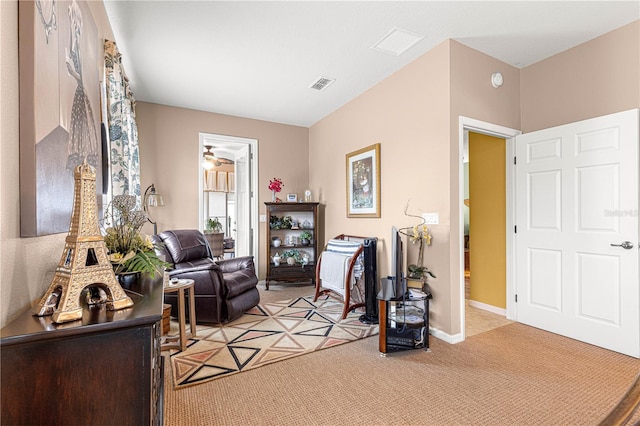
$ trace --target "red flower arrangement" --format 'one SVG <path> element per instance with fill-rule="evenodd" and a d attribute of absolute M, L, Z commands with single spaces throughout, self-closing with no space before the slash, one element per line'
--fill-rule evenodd
<path fill-rule="evenodd" d="M 271 191 L 276 192 L 280 192 L 284 184 L 283 184 L 281 179 L 279 178 L 272 178 L 274 179 L 270 180 L 269 187 L 268 187 Z"/>

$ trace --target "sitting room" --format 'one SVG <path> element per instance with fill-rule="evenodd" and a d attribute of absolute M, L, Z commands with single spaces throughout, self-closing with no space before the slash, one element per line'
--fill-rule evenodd
<path fill-rule="evenodd" d="M 0 0 L 0 224 L 0 339 L 2 424 L 104 424 L 111 418 L 122 424 L 210 425 L 467 424 L 633 424 L 640 421 L 640 302 L 638 254 L 638 113 L 640 106 L 640 6 L 636 1 L 476 2 L 254 2 L 34 1 Z M 418 306 L 424 335 L 412 334 L 412 350 L 382 351 L 391 321 L 401 324 L 399 309 Z M 119 252 L 103 219 L 113 206 L 131 196 L 136 241 Z M 345 235 L 378 243 L 370 256 L 326 254 Z M 94 279 L 95 287 L 68 278 L 77 262 L 80 272 L 108 265 L 108 278 Z M 332 277 L 317 265 L 342 262 L 337 292 L 323 291 Z M 401 282 L 400 308 L 392 312 L 384 282 Z M 134 286 L 125 283 L 126 272 L 138 272 Z M 358 258 L 365 272 L 352 280 Z"/>

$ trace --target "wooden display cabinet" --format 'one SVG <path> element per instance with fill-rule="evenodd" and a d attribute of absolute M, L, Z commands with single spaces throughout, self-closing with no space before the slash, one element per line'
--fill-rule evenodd
<path fill-rule="evenodd" d="M 277 203 L 265 202 L 267 221 L 266 244 L 267 266 L 265 287 L 268 291 L 270 281 L 291 282 L 310 280 L 315 285 L 315 269 L 322 239 L 319 212 L 319 202 L 283 202 Z M 276 253 L 280 255 L 289 250 L 296 250 L 301 255 L 308 254 L 308 260 L 306 264 L 298 261 L 294 264 L 288 264 L 286 258 L 281 258 L 280 264 L 276 266 L 273 259 Z M 300 237 L 304 230 L 312 233 L 312 239 L 308 245 L 303 244 Z M 280 246 L 274 246 L 274 238 L 280 238 Z"/>

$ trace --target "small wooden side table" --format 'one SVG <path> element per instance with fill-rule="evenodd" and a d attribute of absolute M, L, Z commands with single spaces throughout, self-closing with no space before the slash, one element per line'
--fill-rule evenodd
<path fill-rule="evenodd" d="M 164 286 L 164 294 L 178 292 L 178 313 L 179 331 L 178 335 L 169 335 L 165 336 L 161 348 L 162 351 L 170 349 L 179 349 L 183 352 L 186 348 L 188 339 L 196 336 L 195 296 L 194 291 L 194 280 L 190 279 L 181 279 L 175 284 L 170 283 Z M 185 293 L 188 289 L 190 332 L 187 334 L 186 325 L 185 302 Z"/>

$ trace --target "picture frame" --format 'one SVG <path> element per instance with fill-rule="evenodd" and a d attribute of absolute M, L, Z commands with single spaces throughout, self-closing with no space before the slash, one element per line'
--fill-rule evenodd
<path fill-rule="evenodd" d="M 380 143 L 376 143 L 356 151 L 346 154 L 346 179 L 347 217 L 377 218 L 381 217 L 380 164 Z"/>
<path fill-rule="evenodd" d="M 68 232 L 74 204 L 74 169 L 85 161 L 96 170 L 96 194 L 105 193 L 103 153 L 106 148 L 103 144 L 100 119 L 102 86 L 99 73 L 104 63 L 104 56 L 96 24 L 87 1 L 55 1 L 18 1 L 18 38 L 20 77 L 20 139 L 19 144 L 20 156 L 20 237 L 35 237 Z"/>
<path fill-rule="evenodd" d="M 290 193 L 288 194 L 287 195 L 287 202 L 297 202 L 297 194 Z"/>

